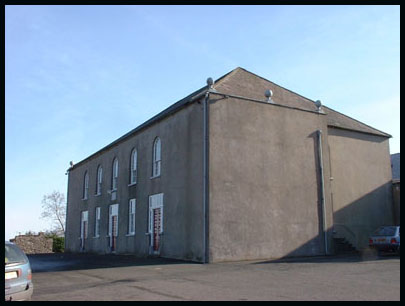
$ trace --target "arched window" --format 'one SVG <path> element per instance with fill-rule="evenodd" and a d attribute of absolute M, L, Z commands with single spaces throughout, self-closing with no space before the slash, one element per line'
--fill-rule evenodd
<path fill-rule="evenodd" d="M 89 176 L 87 171 L 86 170 L 84 177 L 84 183 L 83 187 L 84 185 L 83 192 L 83 199 L 88 199 L 88 195 L 89 181 Z"/>
<path fill-rule="evenodd" d="M 130 171 L 130 184 L 135 184 L 137 179 L 137 151 L 138 150 L 134 149 L 133 150 L 131 153 Z"/>
<path fill-rule="evenodd" d="M 97 174 L 96 189 L 96 195 L 100 195 L 101 193 L 102 177 L 102 169 L 101 165 L 99 165 L 97 170 Z"/>
<path fill-rule="evenodd" d="M 118 161 L 116 157 L 113 162 L 112 177 L 112 190 L 116 190 L 117 189 L 118 177 Z"/>
<path fill-rule="evenodd" d="M 153 158 L 152 173 L 152 177 L 160 176 L 161 162 L 161 143 L 160 138 L 157 137 L 154 142 L 153 145 Z"/>

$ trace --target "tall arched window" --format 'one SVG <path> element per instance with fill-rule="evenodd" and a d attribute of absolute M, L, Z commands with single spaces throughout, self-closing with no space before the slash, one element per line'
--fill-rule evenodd
<path fill-rule="evenodd" d="M 130 184 L 135 184 L 137 179 L 137 151 L 138 150 L 134 149 L 133 150 L 131 153 L 130 174 Z"/>
<path fill-rule="evenodd" d="M 112 177 L 112 190 L 116 190 L 117 189 L 118 177 L 118 161 L 116 157 L 113 162 Z"/>
<path fill-rule="evenodd" d="M 86 171 L 84 176 L 83 195 L 83 199 L 88 199 L 88 195 L 89 181 L 89 176 L 87 171 Z"/>
<path fill-rule="evenodd" d="M 159 137 L 157 137 L 154 142 L 153 145 L 153 163 L 152 168 L 153 166 L 152 173 L 152 177 L 160 176 L 161 162 L 161 142 Z"/>
<path fill-rule="evenodd" d="M 102 169 L 101 165 L 99 165 L 97 170 L 97 174 L 96 191 L 96 195 L 100 195 L 101 193 L 102 177 Z"/>

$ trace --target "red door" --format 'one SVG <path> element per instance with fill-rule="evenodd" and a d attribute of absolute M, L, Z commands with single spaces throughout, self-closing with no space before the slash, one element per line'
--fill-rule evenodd
<path fill-rule="evenodd" d="M 157 209 L 153 209 L 153 219 L 154 223 L 153 232 L 153 250 L 155 251 L 159 251 L 160 241 L 160 234 L 159 236 L 161 229 L 161 209 L 159 208 L 155 208 Z"/>

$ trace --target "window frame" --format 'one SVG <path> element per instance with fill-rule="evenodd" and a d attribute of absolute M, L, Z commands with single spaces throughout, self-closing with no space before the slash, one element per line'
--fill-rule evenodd
<path fill-rule="evenodd" d="M 131 151 L 130 160 L 130 180 L 129 185 L 135 185 L 137 182 L 137 149 L 135 148 Z"/>
<path fill-rule="evenodd" d="M 96 191 L 95 195 L 101 195 L 102 182 L 103 170 L 102 166 L 100 164 L 97 168 L 96 185 Z"/>
<path fill-rule="evenodd" d="M 116 191 L 117 189 L 118 184 L 118 180 L 119 168 L 118 159 L 115 157 L 112 164 L 112 176 L 111 187 L 111 191 Z"/>
<path fill-rule="evenodd" d="M 156 137 L 153 143 L 152 162 L 152 177 L 150 178 L 155 178 L 161 176 L 161 169 L 162 151 L 161 147 L 162 147 L 161 143 L 161 139 L 158 137 Z"/>
<path fill-rule="evenodd" d="M 101 207 L 99 206 L 97 207 L 95 207 L 95 223 L 94 234 L 94 238 L 99 238 L 100 236 L 100 229 L 101 211 Z"/>
<path fill-rule="evenodd" d="M 86 170 L 84 175 L 83 190 L 83 198 L 81 199 L 85 200 L 88 200 L 89 192 L 89 175 L 87 170 Z"/>
<path fill-rule="evenodd" d="M 128 232 L 127 236 L 132 236 L 136 234 L 136 200 L 135 198 L 129 200 L 128 211 Z M 132 229 L 131 226 L 131 215 L 132 217 L 132 222 L 133 220 Z"/>

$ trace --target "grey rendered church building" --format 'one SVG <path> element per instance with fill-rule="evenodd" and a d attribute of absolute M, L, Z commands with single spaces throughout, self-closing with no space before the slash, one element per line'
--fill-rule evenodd
<path fill-rule="evenodd" d="M 295 256 L 315 256 L 335 253 L 334 238 L 343 238 L 359 250 L 367 246 L 369 234 L 379 226 L 393 222 L 389 135 L 280 86 L 242 68 L 237 68 L 214 81 L 208 78 L 207 85 L 172 105 L 144 123 L 68 169 L 68 188 L 65 250 L 69 252 L 132 254 L 140 257 L 155 256 L 204 262 L 268 259 Z"/>

